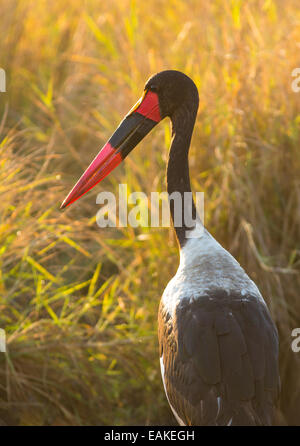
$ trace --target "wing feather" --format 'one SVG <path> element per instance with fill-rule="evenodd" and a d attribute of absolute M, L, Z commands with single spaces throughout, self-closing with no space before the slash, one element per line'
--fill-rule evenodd
<path fill-rule="evenodd" d="M 272 412 L 279 389 L 278 356 L 278 337 L 276 328 L 264 303 L 255 295 L 244 295 L 234 292 L 228 294 L 219 289 L 211 290 L 209 294 L 192 299 L 182 299 L 178 305 L 173 319 L 161 303 L 159 313 L 159 338 L 160 350 L 164 363 L 164 377 L 169 401 L 180 417 L 187 424 L 195 425 L 238 424 L 271 424 Z"/>

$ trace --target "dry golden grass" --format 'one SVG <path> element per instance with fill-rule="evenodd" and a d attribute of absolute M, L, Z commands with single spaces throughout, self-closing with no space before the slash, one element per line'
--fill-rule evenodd
<path fill-rule="evenodd" d="M 165 69 L 179 69 L 191 76 L 199 87 L 200 107 L 190 155 L 192 189 L 205 192 L 206 227 L 235 256 L 258 285 L 268 304 L 279 330 L 282 386 L 280 409 L 287 424 L 300 424 L 300 355 L 291 351 L 291 329 L 300 326 L 299 274 L 300 166 L 299 136 L 300 132 L 300 94 L 293 93 L 291 71 L 299 65 L 300 10 L 297 0 L 280 0 L 228 1 L 178 0 L 143 2 L 112 0 L 108 2 L 63 0 L 59 2 L 6 0 L 2 5 L 0 66 L 7 72 L 7 94 L 0 93 L 0 326 L 7 332 L 8 352 L 0 355 L 0 419 L 7 424 L 35 425 L 80 424 L 174 424 L 160 381 L 156 335 L 156 312 L 162 291 L 176 270 L 177 249 L 171 229 L 152 230 L 125 228 L 100 230 L 95 222 L 96 194 L 102 190 L 116 191 L 119 183 L 127 182 L 129 190 L 164 190 L 164 172 L 170 135 L 168 122 L 163 122 L 110 177 L 65 212 L 57 210 L 64 196 L 124 115 L 141 94 L 144 82 L 152 73 Z"/>

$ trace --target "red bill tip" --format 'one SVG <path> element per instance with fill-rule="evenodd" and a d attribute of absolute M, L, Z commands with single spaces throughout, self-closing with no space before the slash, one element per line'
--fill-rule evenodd
<path fill-rule="evenodd" d="M 116 152 L 116 151 L 108 142 L 102 149 L 89 166 L 73 188 L 65 199 L 59 209 L 63 209 L 71 204 L 78 199 L 92 188 L 103 179 L 116 167 L 121 163 L 122 159 L 121 154 Z"/>

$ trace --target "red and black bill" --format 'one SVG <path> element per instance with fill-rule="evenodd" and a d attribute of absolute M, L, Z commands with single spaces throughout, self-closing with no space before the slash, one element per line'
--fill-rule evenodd
<path fill-rule="evenodd" d="M 62 203 L 61 209 L 65 208 L 82 196 L 102 180 L 116 167 L 121 163 L 130 152 L 152 129 L 161 119 L 158 97 L 156 93 L 146 90 L 141 98 L 131 110 L 116 130 L 109 140 L 100 151 Z"/>

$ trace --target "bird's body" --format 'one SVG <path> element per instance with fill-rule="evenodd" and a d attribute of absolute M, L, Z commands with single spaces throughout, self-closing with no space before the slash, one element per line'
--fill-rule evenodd
<path fill-rule="evenodd" d="M 161 372 L 165 391 L 172 410 L 178 422 L 183 425 L 270 425 L 279 387 L 278 358 L 278 336 L 267 307 L 258 289 L 239 264 L 203 227 L 193 201 L 190 208 L 186 207 L 186 193 L 191 193 L 188 160 L 188 153 L 199 102 L 197 88 L 191 79 L 178 71 L 169 70 L 154 75 L 147 81 L 143 96 L 126 117 L 77 183 L 63 203 L 62 207 L 69 205 L 101 180 L 120 163 L 147 133 L 164 117 L 169 116 L 172 123 L 172 137 L 167 169 L 167 188 L 170 198 L 175 192 L 183 202 L 179 209 L 170 200 L 170 209 L 180 250 L 180 264 L 176 274 L 166 287 L 159 306 L 158 325 Z M 179 219 L 181 224 L 174 224 Z"/>
<path fill-rule="evenodd" d="M 277 360 L 278 350 L 277 332 L 264 301 L 257 287 L 237 262 L 208 232 L 204 230 L 203 237 L 189 240 L 180 251 L 180 264 L 176 274 L 166 287 L 160 303 L 158 319 L 161 372 L 165 390 L 169 403 L 178 422 L 183 425 L 268 425 L 272 423 L 272 413 L 279 389 Z"/>

